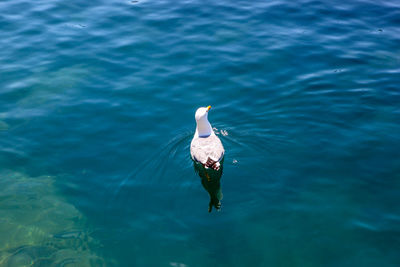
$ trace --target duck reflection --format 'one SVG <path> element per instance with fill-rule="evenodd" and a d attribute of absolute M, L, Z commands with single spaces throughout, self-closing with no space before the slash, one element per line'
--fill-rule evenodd
<path fill-rule="evenodd" d="M 204 188 L 208 192 L 210 199 L 208 210 L 210 212 L 212 211 L 212 207 L 219 211 L 221 207 L 221 201 L 223 196 L 221 188 L 221 184 L 220 181 L 222 176 L 223 170 L 223 161 L 224 160 L 220 161 L 220 166 L 218 170 L 213 170 L 215 169 L 205 167 L 200 162 L 193 161 L 194 169 L 201 179 L 201 182 Z"/>

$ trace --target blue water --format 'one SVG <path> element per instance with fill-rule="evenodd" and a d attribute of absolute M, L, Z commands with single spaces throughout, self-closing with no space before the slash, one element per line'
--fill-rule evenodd
<path fill-rule="evenodd" d="M 398 266 L 400 259 L 400 4 L 397 0 L 323 1 L 227 1 L 168 1 L 164 0 L 60 1 L 2 0 L 0 7 L 0 266 L 375 266 Z M 195 129 L 194 112 L 198 107 L 212 105 L 209 119 L 225 146 L 226 154 L 221 184 L 224 196 L 221 211 L 208 213 L 208 196 L 194 170 L 189 155 L 190 141 Z"/>

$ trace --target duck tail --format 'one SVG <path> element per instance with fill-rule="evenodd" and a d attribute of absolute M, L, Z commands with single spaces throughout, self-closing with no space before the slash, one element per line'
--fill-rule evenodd
<path fill-rule="evenodd" d="M 208 156 L 207 162 L 204 164 L 203 164 L 205 168 L 211 168 L 217 171 L 220 169 L 220 164 L 219 162 L 214 160 L 209 157 Z"/>

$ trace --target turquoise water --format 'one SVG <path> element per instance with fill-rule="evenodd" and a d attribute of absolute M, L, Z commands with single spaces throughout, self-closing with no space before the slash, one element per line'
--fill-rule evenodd
<path fill-rule="evenodd" d="M 2 0 L 0 4 L 0 194 L 0 266 L 397 266 L 400 261 L 400 3 L 394 0 L 378 1 L 227 1 L 150 1 L 46 1 Z M 208 196 L 194 170 L 189 155 L 190 141 L 195 129 L 194 112 L 198 107 L 212 105 L 209 118 L 225 147 L 226 153 L 221 184 L 224 196 L 221 211 L 208 213 Z"/>

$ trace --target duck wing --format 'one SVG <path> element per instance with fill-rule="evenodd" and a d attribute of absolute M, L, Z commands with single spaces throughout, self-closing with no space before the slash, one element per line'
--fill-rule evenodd
<path fill-rule="evenodd" d="M 207 137 L 196 137 L 192 139 L 190 150 L 192 159 L 198 162 L 207 167 L 210 167 L 214 169 L 219 168 L 219 161 L 221 161 L 224 155 L 224 149 L 222 144 L 219 138 L 215 135 L 211 135 Z"/>

